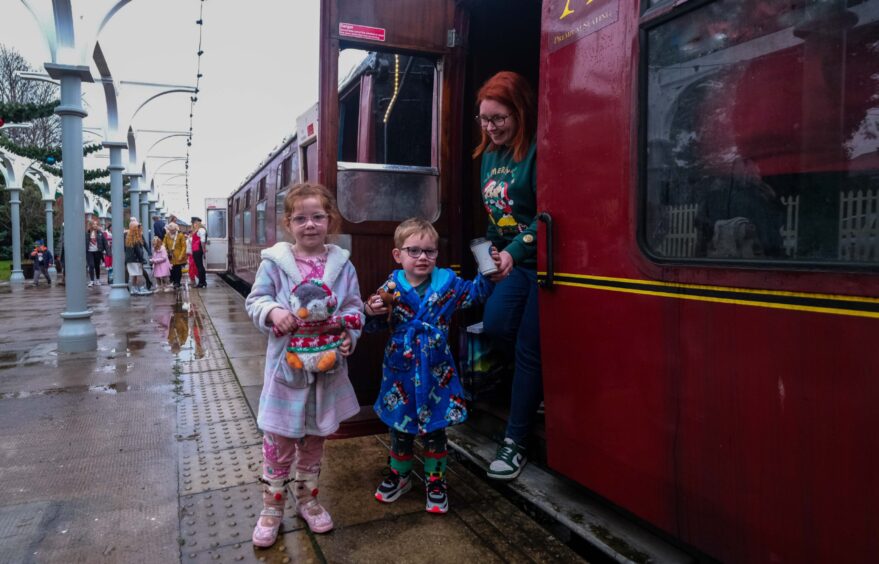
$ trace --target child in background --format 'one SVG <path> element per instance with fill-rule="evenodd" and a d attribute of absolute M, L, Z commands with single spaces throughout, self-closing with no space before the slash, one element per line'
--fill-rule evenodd
<path fill-rule="evenodd" d="M 433 226 L 425 220 L 409 219 L 400 224 L 395 231 L 393 258 L 403 269 L 394 271 L 380 291 L 396 297 L 388 318 L 389 306 L 377 292 L 366 301 L 366 314 L 374 317 L 369 320 L 367 331 L 379 329 L 390 324 L 391 336 L 385 351 L 381 388 L 374 410 L 390 429 L 390 473 L 375 491 L 376 500 L 387 503 L 394 502 L 412 486 L 410 474 L 413 464 L 413 444 L 416 435 L 420 436 L 424 445 L 424 469 L 426 492 L 426 512 L 445 514 L 448 510 L 446 479 L 447 449 L 446 427 L 463 422 L 468 417 L 462 391 L 448 343 L 449 323 L 454 311 L 485 301 L 494 285 L 480 274 L 474 281 L 462 280 L 450 269 L 436 268 L 439 237 Z M 493 251 L 492 258 L 499 263 L 497 252 Z"/>
<path fill-rule="evenodd" d="M 325 533 L 334 527 L 328 511 L 317 501 L 318 479 L 326 437 L 338 430 L 340 422 L 358 413 L 359 405 L 348 375 L 346 357 L 353 351 L 362 325 L 362 304 L 356 272 L 349 260 L 349 252 L 327 242 L 327 237 L 341 222 L 334 197 L 324 186 L 300 183 L 288 192 L 284 202 L 283 223 L 295 243 L 280 242 L 261 253 L 262 259 L 251 292 L 246 300 L 246 310 L 259 330 L 268 335 L 267 356 L 257 424 L 264 431 L 263 454 L 264 507 L 253 533 L 253 544 L 260 547 L 271 546 L 277 538 L 284 510 L 291 467 L 295 465 L 294 489 L 298 513 L 314 533 Z M 286 360 L 287 347 L 300 323 L 290 310 L 292 291 L 302 283 L 320 286 L 337 305 L 331 321 L 337 324 L 342 337 L 338 350 L 339 364 L 333 371 L 313 373 L 291 367 Z"/>
<path fill-rule="evenodd" d="M 107 284 L 110 285 L 112 284 L 113 271 L 112 266 L 112 224 L 108 224 L 104 232 L 107 245 L 107 252 L 104 254 L 103 259 L 104 264 L 107 271 Z"/>
<path fill-rule="evenodd" d="M 171 267 L 167 252 L 161 239 L 153 237 L 153 255 L 151 259 L 153 266 L 153 274 L 156 279 L 158 287 L 158 291 L 170 292 L 172 289 L 169 282 Z"/>
<path fill-rule="evenodd" d="M 44 245 L 42 240 L 38 240 L 33 251 L 30 255 L 33 265 L 33 282 L 34 286 L 38 286 L 40 274 L 46 277 L 47 282 L 51 287 L 51 280 L 49 276 L 48 268 L 52 264 L 53 260 L 51 251 Z"/>

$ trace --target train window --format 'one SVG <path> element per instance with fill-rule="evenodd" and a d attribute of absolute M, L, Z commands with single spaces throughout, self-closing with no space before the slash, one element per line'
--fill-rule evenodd
<path fill-rule="evenodd" d="M 257 201 L 264 200 L 266 191 L 266 178 L 265 176 L 259 180 L 257 194 Z"/>
<path fill-rule="evenodd" d="M 264 200 L 258 202 L 256 208 L 256 235 L 258 244 L 262 244 L 266 243 L 267 237 L 266 210 L 266 201 Z"/>
<path fill-rule="evenodd" d="M 643 240 L 649 253 L 658 259 L 769 262 L 774 265 L 863 266 L 874 268 L 879 264 L 879 77 L 879 0 L 813 2 L 805 0 L 717 0 L 646 29 L 645 128 Z"/>
<path fill-rule="evenodd" d="M 285 227 L 285 212 L 284 201 L 288 192 L 284 191 L 277 194 L 275 202 L 275 210 L 276 242 L 289 241 L 289 237 L 287 229 Z"/>
<path fill-rule="evenodd" d="M 212 239 L 225 239 L 226 237 L 227 226 L 226 221 L 226 209 L 207 209 L 207 230 L 208 236 Z"/>
<path fill-rule="evenodd" d="M 243 213 L 243 240 L 245 244 L 252 244 L 252 212 L 250 208 L 246 208 Z"/>
<path fill-rule="evenodd" d="M 242 241 L 242 218 L 240 212 L 239 212 L 234 215 L 233 230 L 233 234 L 236 241 Z"/>
<path fill-rule="evenodd" d="M 342 215 L 351 222 L 374 221 L 396 221 L 416 215 L 435 221 L 439 214 L 439 184 L 436 166 L 438 108 L 439 104 L 437 60 L 429 56 L 405 53 L 365 51 L 347 49 L 340 52 L 340 68 L 347 64 L 350 68 L 339 89 L 339 125 L 337 195 Z"/>

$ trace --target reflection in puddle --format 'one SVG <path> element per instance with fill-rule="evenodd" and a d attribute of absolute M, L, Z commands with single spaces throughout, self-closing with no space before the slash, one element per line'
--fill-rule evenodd
<path fill-rule="evenodd" d="M 197 307 L 192 302 L 176 302 L 173 308 L 173 312 L 167 324 L 168 329 L 167 338 L 168 350 L 179 360 L 203 359 L 207 355 L 202 342 L 203 324 L 203 318 Z"/>

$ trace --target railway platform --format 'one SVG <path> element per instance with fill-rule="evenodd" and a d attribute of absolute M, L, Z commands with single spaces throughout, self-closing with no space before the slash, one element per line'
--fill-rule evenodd
<path fill-rule="evenodd" d="M 427 514 L 417 488 L 392 505 L 377 504 L 371 494 L 381 478 L 387 451 L 383 435 L 329 441 L 322 477 L 321 498 L 337 522 L 334 532 L 314 536 L 297 517 L 286 517 L 279 542 L 270 549 L 254 549 L 249 540 L 259 510 L 261 441 L 253 413 L 259 393 L 264 340 L 245 316 L 242 297 L 212 275 L 207 289 L 133 297 L 130 305 L 116 309 L 107 304 L 108 286 L 92 288 L 88 299 L 99 340 L 97 352 L 59 355 L 55 345 L 64 305 L 64 288 L 0 285 L 0 537 L 0 562 L 425 562 L 448 561 L 511 562 L 575 562 L 583 559 L 461 463 L 452 465 L 450 479 L 451 512 L 444 516 Z"/>

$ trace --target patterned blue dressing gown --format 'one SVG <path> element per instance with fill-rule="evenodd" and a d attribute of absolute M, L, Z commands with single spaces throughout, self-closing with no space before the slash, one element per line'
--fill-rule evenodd
<path fill-rule="evenodd" d="M 399 296 L 392 312 L 391 335 L 385 350 L 381 389 L 374 408 L 380 419 L 390 427 L 409 434 L 424 434 L 462 422 L 468 417 L 461 386 L 448 343 L 448 335 L 450 320 L 456 310 L 484 302 L 493 289 L 493 283 L 479 275 L 472 281 L 463 280 L 449 269 L 436 268 L 432 273 L 430 284 L 423 297 L 408 283 L 402 270 L 395 270 L 387 280 L 395 282 Z M 376 331 L 382 327 L 387 328 L 385 317 L 375 317 L 367 324 L 366 331 Z"/>

